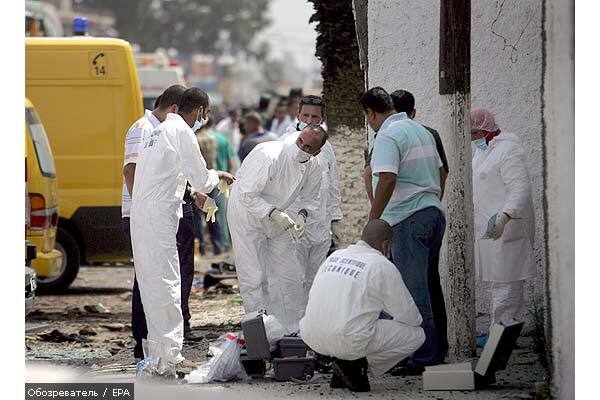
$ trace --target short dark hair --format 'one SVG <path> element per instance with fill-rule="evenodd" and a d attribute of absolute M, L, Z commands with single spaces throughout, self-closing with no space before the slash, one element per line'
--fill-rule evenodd
<path fill-rule="evenodd" d="M 323 99 L 321 97 L 313 95 L 307 95 L 303 97 L 302 97 L 299 104 L 299 108 L 298 112 L 300 113 L 302 110 L 303 105 L 316 105 L 321 107 L 322 118 L 323 117 L 325 116 L 325 103 Z"/>
<path fill-rule="evenodd" d="M 414 110 L 415 104 L 415 99 L 413 95 L 409 92 L 405 90 L 397 90 L 393 92 L 390 95 L 393 101 L 394 107 L 397 113 L 405 112 L 408 114 Z"/>
<path fill-rule="evenodd" d="M 202 90 L 198 88 L 195 87 L 185 90 L 181 96 L 179 104 L 179 111 L 185 114 L 191 112 L 191 111 L 200 107 L 207 108 L 209 104 L 209 98 L 207 94 Z"/>
<path fill-rule="evenodd" d="M 159 95 L 155 100 L 153 105 L 154 109 L 159 108 L 159 105 L 162 98 L 162 95 Z"/>
<path fill-rule="evenodd" d="M 165 90 L 157 99 L 155 105 L 161 110 L 165 110 L 170 107 L 174 104 L 179 104 L 183 95 L 187 89 L 181 85 L 172 85 Z"/>
<path fill-rule="evenodd" d="M 367 111 L 367 108 L 377 113 L 384 113 L 390 111 L 394 111 L 394 105 L 391 97 L 383 88 L 379 87 L 373 87 L 363 94 L 360 98 L 360 103 L 363 111 Z"/>
<path fill-rule="evenodd" d="M 249 112 L 245 114 L 242 119 L 244 121 L 248 121 L 253 122 L 259 126 L 262 126 L 262 118 L 259 113 L 255 112 Z"/>

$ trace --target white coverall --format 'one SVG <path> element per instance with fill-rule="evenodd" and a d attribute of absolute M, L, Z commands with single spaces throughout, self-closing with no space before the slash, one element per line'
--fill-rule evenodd
<path fill-rule="evenodd" d="M 476 271 L 479 279 L 491 282 L 492 312 L 492 324 L 513 319 L 519 320 L 524 316 L 525 304 L 523 289 L 525 280 L 536 276 L 536 267 L 533 248 L 535 230 L 534 215 L 530 180 L 526 160 L 526 155 L 519 139 L 515 134 L 503 132 L 490 141 L 487 150 L 476 149 L 473 159 L 473 185 Z M 504 212 L 513 217 L 506 224 L 502 235 L 498 240 L 482 239 L 487 229 L 488 221 L 493 214 Z"/>
<path fill-rule="evenodd" d="M 317 214 L 308 218 L 306 222 L 306 233 L 295 247 L 295 254 L 305 274 L 305 283 L 307 295 L 318 270 L 326 258 L 331 245 L 331 221 L 342 219 L 340 183 L 339 174 L 335 154 L 332 146 L 327 140 L 320 153 L 316 157 L 321 167 L 322 174 L 319 209 Z M 300 133 L 294 126 L 278 139 L 294 144 Z M 296 200 L 286 211 L 288 215 L 295 216 L 300 209 L 304 208 L 300 201 Z"/>
<path fill-rule="evenodd" d="M 319 269 L 310 292 L 305 316 L 300 322 L 300 335 L 305 343 L 316 352 L 344 360 L 355 360 L 363 357 L 367 358 L 371 374 L 376 377 L 381 375 L 405 358 L 413 354 L 425 341 L 425 333 L 420 326 L 422 318 L 397 268 L 380 252 L 360 239 L 355 245 L 333 252 Z M 382 310 L 391 316 L 393 320 L 378 319 Z"/>
<path fill-rule="evenodd" d="M 176 363 L 182 361 L 181 351 L 183 340 L 183 320 L 181 308 L 180 270 L 176 239 L 179 221 L 182 216 L 182 201 L 187 181 L 199 192 L 209 193 L 219 182 L 218 173 L 213 170 L 207 170 L 205 161 L 202 156 L 194 133 L 180 115 L 169 113 L 165 121 L 158 126 L 142 144 L 136 168 L 131 211 L 131 233 L 133 253 L 136 264 L 136 274 L 147 323 L 150 355 L 163 357 L 164 362 Z"/>
<path fill-rule="evenodd" d="M 297 262 L 290 262 L 294 244 L 289 240 L 290 232 L 283 230 L 268 214 L 275 208 L 283 212 L 297 197 L 308 213 L 308 219 L 316 212 L 319 206 L 318 198 L 321 179 L 321 171 L 317 160 L 313 156 L 307 163 L 300 163 L 293 158 L 298 148 L 297 144 L 278 141 L 272 141 L 257 145 L 244 160 L 236 175 L 236 180 L 232 186 L 227 213 L 230 232 L 234 252 L 237 275 L 246 313 L 263 309 L 276 317 L 289 333 L 297 331 L 299 319 L 303 316 L 306 303 L 306 293 L 304 289 L 304 274 Z M 289 216 L 296 220 L 296 215 Z"/>

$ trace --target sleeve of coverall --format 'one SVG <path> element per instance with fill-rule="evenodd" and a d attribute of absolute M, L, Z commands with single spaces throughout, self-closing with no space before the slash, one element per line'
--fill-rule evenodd
<path fill-rule="evenodd" d="M 343 215 L 340 207 L 341 205 L 341 197 L 339 171 L 333 147 L 327 142 L 328 157 L 327 157 L 329 164 L 331 167 L 328 172 L 329 176 L 329 194 L 327 204 L 327 217 L 331 220 L 339 220 L 343 218 Z"/>
<path fill-rule="evenodd" d="M 242 168 L 246 171 L 252 171 L 248 175 L 244 174 L 244 178 L 236 180 L 234 183 L 237 187 L 240 202 L 250 214 L 257 218 L 266 218 L 275 206 L 269 203 L 262 197 L 262 193 L 269 179 L 269 174 L 270 166 L 266 156 L 260 151 L 254 151 L 245 159 Z"/>
<path fill-rule="evenodd" d="M 184 132 L 179 135 L 179 143 L 180 147 L 179 152 L 181 159 L 183 174 L 197 192 L 210 193 L 213 189 L 218 184 L 219 180 L 218 173 L 214 170 L 208 170 L 204 159 L 202 155 L 196 137 L 190 132 Z"/>
<path fill-rule="evenodd" d="M 526 207 L 531 196 L 531 185 L 525 158 L 524 150 L 520 149 L 509 149 L 501 159 L 499 164 L 500 168 L 500 173 L 506 189 L 506 195 L 503 209 L 498 211 L 504 211 L 513 218 L 522 218 L 523 211 Z"/>
<path fill-rule="evenodd" d="M 320 189 L 322 177 L 322 169 L 323 167 L 317 158 L 313 158 L 315 162 L 310 167 L 306 181 L 298 196 L 300 200 L 300 206 L 308 211 L 308 218 L 311 218 L 311 214 L 316 214 L 320 207 Z M 291 217 L 295 219 L 295 216 Z"/>
<path fill-rule="evenodd" d="M 378 278 L 380 279 L 379 285 L 385 312 L 392 316 L 394 320 L 412 326 L 419 326 L 422 322 L 422 317 L 398 270 L 392 265 L 387 264 L 379 266 L 381 273 Z"/>

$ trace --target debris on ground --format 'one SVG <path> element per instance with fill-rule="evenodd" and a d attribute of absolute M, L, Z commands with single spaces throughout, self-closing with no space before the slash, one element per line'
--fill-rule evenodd
<path fill-rule="evenodd" d="M 54 328 L 50 333 L 41 334 L 37 336 L 44 341 L 57 343 L 70 342 L 88 342 L 91 340 L 83 335 L 77 334 L 66 334 Z"/>
<path fill-rule="evenodd" d="M 126 325 L 122 323 L 106 323 L 104 324 L 100 324 L 99 326 L 113 332 L 122 331 L 123 331 L 126 329 Z"/>
<path fill-rule="evenodd" d="M 84 308 L 85 311 L 92 314 L 109 314 L 110 310 L 103 305 L 102 303 L 98 303 L 98 304 L 85 305 Z"/>
<path fill-rule="evenodd" d="M 97 332 L 90 326 L 86 326 L 79 330 L 79 334 L 85 336 L 96 336 L 97 334 Z"/>

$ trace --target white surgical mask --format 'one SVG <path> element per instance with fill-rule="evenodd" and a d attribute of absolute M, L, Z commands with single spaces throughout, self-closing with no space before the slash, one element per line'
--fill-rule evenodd
<path fill-rule="evenodd" d="M 485 137 L 483 137 L 473 141 L 473 144 L 478 148 L 484 151 L 488 148 L 488 145 Z"/>
<path fill-rule="evenodd" d="M 202 119 L 200 120 L 196 120 L 192 129 L 195 132 L 202 127 L 208 122 L 208 119 Z"/>
<path fill-rule="evenodd" d="M 301 121 L 297 124 L 297 130 L 301 131 L 309 125 L 305 122 Z"/>
<path fill-rule="evenodd" d="M 302 163 L 309 161 L 312 156 L 310 153 L 307 153 L 302 150 L 296 145 L 295 144 L 295 149 L 294 158 L 297 162 Z"/>

